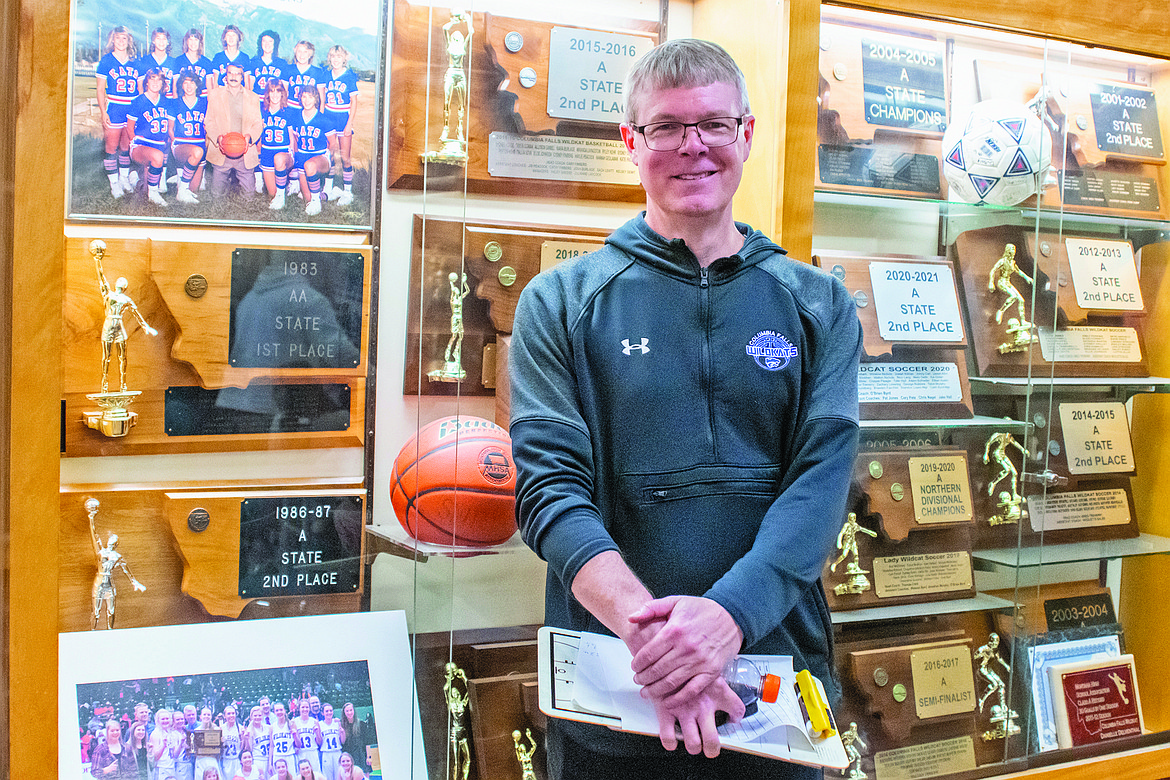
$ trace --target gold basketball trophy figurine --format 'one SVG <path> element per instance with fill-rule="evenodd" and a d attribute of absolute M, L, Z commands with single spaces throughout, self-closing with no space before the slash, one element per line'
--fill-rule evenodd
<path fill-rule="evenodd" d="M 452 780 L 468 780 L 471 762 L 465 715 L 469 701 L 469 696 L 466 691 L 467 679 L 465 672 L 452 662 L 445 664 L 445 679 L 443 690 L 449 713 L 449 747 L 451 754 Z M 456 679 L 461 679 L 464 687 L 464 692 L 460 693 L 455 684 Z"/>
<path fill-rule="evenodd" d="M 1009 524 L 1017 524 L 1026 514 L 1018 487 L 1018 471 L 1009 456 L 1008 447 L 1015 447 L 1026 460 L 1027 452 L 1008 432 L 998 432 L 992 434 L 986 442 L 983 463 L 988 465 L 993 459 L 1000 469 L 999 473 L 988 483 L 987 492 L 988 497 L 994 495 L 996 486 L 1007 477 L 1010 490 L 1004 490 L 999 493 L 997 506 L 1000 512 L 990 517 L 988 522 L 992 525 Z"/>
<path fill-rule="evenodd" d="M 521 780 L 538 780 L 534 770 L 533 757 L 536 751 L 536 744 L 530 729 L 525 728 L 525 734 L 529 741 L 529 747 L 525 747 L 521 739 L 521 733 L 518 729 L 512 732 L 512 736 L 515 746 L 516 756 L 522 771 Z"/>
<path fill-rule="evenodd" d="M 1018 318 L 1009 318 L 1006 334 L 1010 339 L 997 347 L 998 351 L 1003 354 L 1025 351 L 1037 338 L 1034 332 L 1034 324 L 1028 321 L 1025 315 L 1025 300 L 1012 283 L 1012 275 L 1018 275 L 1030 285 L 1034 283 L 1032 278 L 1022 272 L 1015 261 L 1016 248 L 1014 244 L 1007 243 L 1001 256 L 992 267 L 989 274 L 988 290 L 992 292 L 997 290 L 1006 295 L 1006 299 L 995 315 L 995 323 L 1002 323 L 1004 313 L 1015 303 L 1018 311 Z"/>
<path fill-rule="evenodd" d="M 85 396 L 100 406 L 100 410 L 84 412 L 84 418 L 87 426 L 109 437 L 124 437 L 137 421 L 137 414 L 127 409 L 141 392 L 127 390 L 127 364 L 126 347 L 128 336 L 124 319 L 132 315 L 149 335 L 154 336 L 159 332 L 147 323 L 133 300 L 125 291 L 129 283 L 124 276 L 117 279 L 112 290 L 104 273 L 102 262 L 106 248 L 104 241 L 94 239 L 89 248 L 94 258 L 105 315 L 101 332 L 102 354 L 102 369 L 101 392 Z M 109 372 L 112 354 L 116 349 L 120 378 L 119 392 L 109 392 Z"/>
<path fill-rule="evenodd" d="M 857 520 L 856 513 L 850 512 L 846 521 L 838 535 L 836 544 L 841 553 L 837 560 L 832 563 L 830 567 L 831 572 L 835 572 L 837 565 L 841 563 L 852 554 L 853 560 L 848 562 L 845 572 L 849 577 L 848 581 L 834 587 L 835 595 L 858 594 L 863 593 L 871 588 L 871 584 L 866 576 L 868 572 L 859 565 L 859 550 L 857 540 L 857 533 L 862 532 L 876 539 L 877 533 L 860 525 Z"/>
<path fill-rule="evenodd" d="M 466 377 L 466 372 L 461 365 L 461 347 L 464 333 L 463 318 L 463 300 L 470 292 L 465 272 L 461 276 L 453 272 L 448 275 L 451 290 L 450 295 L 451 318 L 450 323 L 451 335 L 445 350 L 443 368 L 430 371 L 427 375 L 432 381 L 447 382 L 458 382 Z"/>
<path fill-rule="evenodd" d="M 129 579 L 135 591 L 143 592 L 147 588 L 133 576 L 123 556 L 117 550 L 119 539 L 116 533 L 110 533 L 107 543 L 103 544 L 95 529 L 95 518 L 101 503 L 92 497 L 85 500 L 84 505 L 88 514 L 90 531 L 95 553 L 98 559 L 98 570 L 93 581 L 92 592 L 93 616 L 93 629 L 97 629 L 101 614 L 103 602 L 106 606 L 107 628 L 113 630 L 115 618 L 115 602 L 117 591 L 113 581 L 115 570 L 120 568 Z"/>
<path fill-rule="evenodd" d="M 979 674 L 988 682 L 988 688 L 978 701 L 978 707 L 981 714 L 987 700 L 995 694 L 998 703 L 992 705 L 990 721 L 993 728 L 983 733 L 982 738 L 985 742 L 1020 733 L 1020 728 L 1015 721 L 1019 716 L 1017 712 L 1008 708 L 1006 700 L 1006 691 L 1004 681 L 992 667 L 993 662 L 997 664 L 1010 674 L 1011 668 L 998 654 L 999 635 L 995 633 L 991 633 L 986 644 L 977 649 L 974 654 L 974 659 L 979 662 Z"/>
<path fill-rule="evenodd" d="M 453 10 L 451 18 L 443 27 L 448 63 L 443 82 L 444 93 L 443 112 L 444 117 L 439 150 L 426 152 L 421 155 L 423 161 L 462 165 L 467 162 L 467 144 L 465 119 L 468 103 L 468 67 L 470 63 L 471 40 L 473 35 L 472 14 L 460 10 Z M 465 23 L 466 35 L 456 27 Z"/>
<path fill-rule="evenodd" d="M 849 729 L 841 733 L 841 740 L 845 750 L 848 762 L 847 766 L 840 771 L 840 775 L 850 780 L 865 780 L 869 777 L 861 768 L 862 755 L 858 749 L 858 745 L 862 749 L 868 749 L 866 743 L 861 739 L 856 722 L 851 722 Z"/>

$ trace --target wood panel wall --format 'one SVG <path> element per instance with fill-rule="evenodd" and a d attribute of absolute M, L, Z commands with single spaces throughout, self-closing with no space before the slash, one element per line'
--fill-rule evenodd
<path fill-rule="evenodd" d="M 8 309 L 13 337 L 9 359 L 11 382 L 8 459 L 10 538 L 6 611 L 8 629 L 10 762 L 8 777 L 37 777 L 57 764 L 56 718 L 59 446 L 59 421 L 64 199 L 68 3 L 45 0 L 23 0 L 12 4 L 10 19 L 18 20 L 18 82 L 15 92 L 15 139 L 13 238 L 10 276 L 15 305 Z M 41 714 L 28 717 L 32 701 Z"/>

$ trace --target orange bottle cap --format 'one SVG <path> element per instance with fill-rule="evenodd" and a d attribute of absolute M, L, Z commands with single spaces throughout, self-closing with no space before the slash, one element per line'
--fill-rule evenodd
<path fill-rule="evenodd" d="M 765 674 L 761 688 L 761 699 L 767 703 L 776 703 L 780 689 L 781 679 L 779 676 L 772 674 Z"/>

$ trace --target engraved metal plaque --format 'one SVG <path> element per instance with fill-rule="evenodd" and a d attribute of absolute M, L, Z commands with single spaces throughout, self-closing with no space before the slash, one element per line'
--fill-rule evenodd
<path fill-rule="evenodd" d="M 276 497 L 251 497 L 240 503 L 239 597 L 248 599 L 295 595 L 312 595 L 356 592 L 361 568 L 362 499 L 357 496 L 280 496 Z"/>
<path fill-rule="evenodd" d="M 942 44 L 935 41 L 896 36 L 863 37 L 861 58 L 863 71 L 865 120 L 871 124 L 904 129 L 942 133 L 946 128 L 946 102 L 945 57 Z"/>
<path fill-rule="evenodd" d="M 652 38 L 578 28 L 553 27 L 549 36 L 548 83 L 547 114 L 552 117 L 599 122 L 618 123 L 624 119 L 625 103 L 623 90 L 626 74 L 636 60 L 655 45 Z"/>
<path fill-rule="evenodd" d="M 364 264 L 360 253 L 242 248 L 232 252 L 229 363 L 235 367 L 317 369 L 324 368 L 354 368 L 359 365 L 364 294 Z"/>
<path fill-rule="evenodd" d="M 252 383 L 246 388 L 229 387 L 213 390 L 189 386 L 175 386 L 167 389 L 164 401 L 164 424 L 167 436 L 182 436 L 256 434 L 320 431 L 346 431 L 350 427 L 351 389 L 347 384 L 266 384 Z"/>
<path fill-rule="evenodd" d="M 937 196 L 941 194 L 941 188 L 938 158 L 930 154 L 909 153 L 897 148 L 885 149 L 868 146 L 840 146 L 820 145 L 818 151 L 820 180 L 825 184 L 872 188 L 881 190 L 906 191 Z"/>
<path fill-rule="evenodd" d="M 490 133 L 488 147 L 488 173 L 493 177 L 508 177 L 524 179 L 552 179 L 562 181 L 608 184 L 638 185 L 640 180 L 623 143 L 614 140 L 553 136 L 528 136 L 498 131 Z"/>

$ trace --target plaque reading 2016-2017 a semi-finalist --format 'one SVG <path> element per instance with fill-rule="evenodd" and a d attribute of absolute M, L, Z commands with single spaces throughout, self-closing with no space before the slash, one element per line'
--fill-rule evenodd
<path fill-rule="evenodd" d="M 242 248 L 232 252 L 229 363 L 236 368 L 356 368 L 360 362 L 361 329 L 364 297 L 364 263 L 360 253 Z"/>
<path fill-rule="evenodd" d="M 357 496 L 275 496 L 248 498 L 240 503 L 240 529 L 239 594 L 241 598 L 261 598 L 283 596 L 353 593 L 358 589 L 361 566 L 360 545 L 362 526 L 362 499 Z"/>

